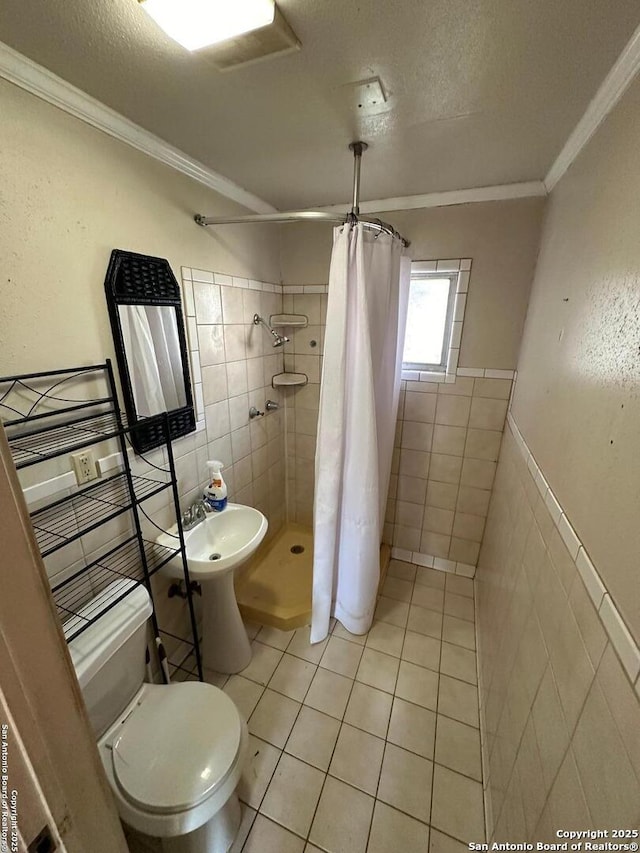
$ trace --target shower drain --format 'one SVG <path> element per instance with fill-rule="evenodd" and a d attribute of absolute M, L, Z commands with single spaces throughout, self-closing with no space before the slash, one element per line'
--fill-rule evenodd
<path fill-rule="evenodd" d="M 212 561 L 216 561 L 220 559 L 222 555 L 219 553 L 214 552 L 209 556 L 209 560 Z"/>
<path fill-rule="evenodd" d="M 290 549 L 291 553 L 296 554 L 302 554 L 305 550 L 304 546 L 297 544 L 298 545 L 293 545 Z"/>

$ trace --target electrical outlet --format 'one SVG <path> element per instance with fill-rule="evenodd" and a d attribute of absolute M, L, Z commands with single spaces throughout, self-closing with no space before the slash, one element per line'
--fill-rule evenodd
<path fill-rule="evenodd" d="M 71 459 L 73 464 L 73 469 L 75 473 L 77 484 L 81 485 L 98 477 L 94 455 L 91 450 L 85 450 L 71 455 Z"/>

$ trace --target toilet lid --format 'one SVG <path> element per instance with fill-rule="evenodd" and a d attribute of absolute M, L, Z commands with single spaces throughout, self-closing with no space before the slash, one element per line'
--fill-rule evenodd
<path fill-rule="evenodd" d="M 193 807 L 212 794 L 228 775 L 238 754 L 241 735 L 241 721 L 237 708 L 227 695 L 211 685 L 194 682 L 168 686 L 152 691 L 125 721 L 112 749 L 114 773 L 121 790 L 131 802 L 147 810 L 158 812 L 173 812 Z"/>

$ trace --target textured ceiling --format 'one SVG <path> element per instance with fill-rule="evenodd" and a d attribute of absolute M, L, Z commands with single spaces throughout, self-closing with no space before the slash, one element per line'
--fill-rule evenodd
<path fill-rule="evenodd" d="M 282 0 L 279 5 L 303 44 L 301 52 L 220 74 L 204 57 L 186 52 L 157 29 L 135 0 L 4 0 L 0 5 L 0 39 L 147 129 L 281 209 L 348 202 L 353 168 L 347 142 L 360 137 L 371 145 L 363 164 L 362 200 L 542 179 L 640 20 L 637 0 L 368 0 Z M 350 84 L 378 75 L 389 97 L 382 113 L 365 118 L 354 102 Z"/>

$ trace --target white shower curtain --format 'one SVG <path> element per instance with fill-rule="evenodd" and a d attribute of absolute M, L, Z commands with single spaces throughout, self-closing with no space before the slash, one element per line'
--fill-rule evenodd
<path fill-rule="evenodd" d="M 389 235 L 372 233 L 361 225 L 336 227 L 331 263 L 315 467 L 313 600 L 311 642 L 320 642 L 327 634 L 332 613 L 352 633 L 363 634 L 371 627 L 379 578 L 379 552 L 391 466 L 398 401 L 410 273 L 410 260 L 402 256 L 402 242 Z"/>

